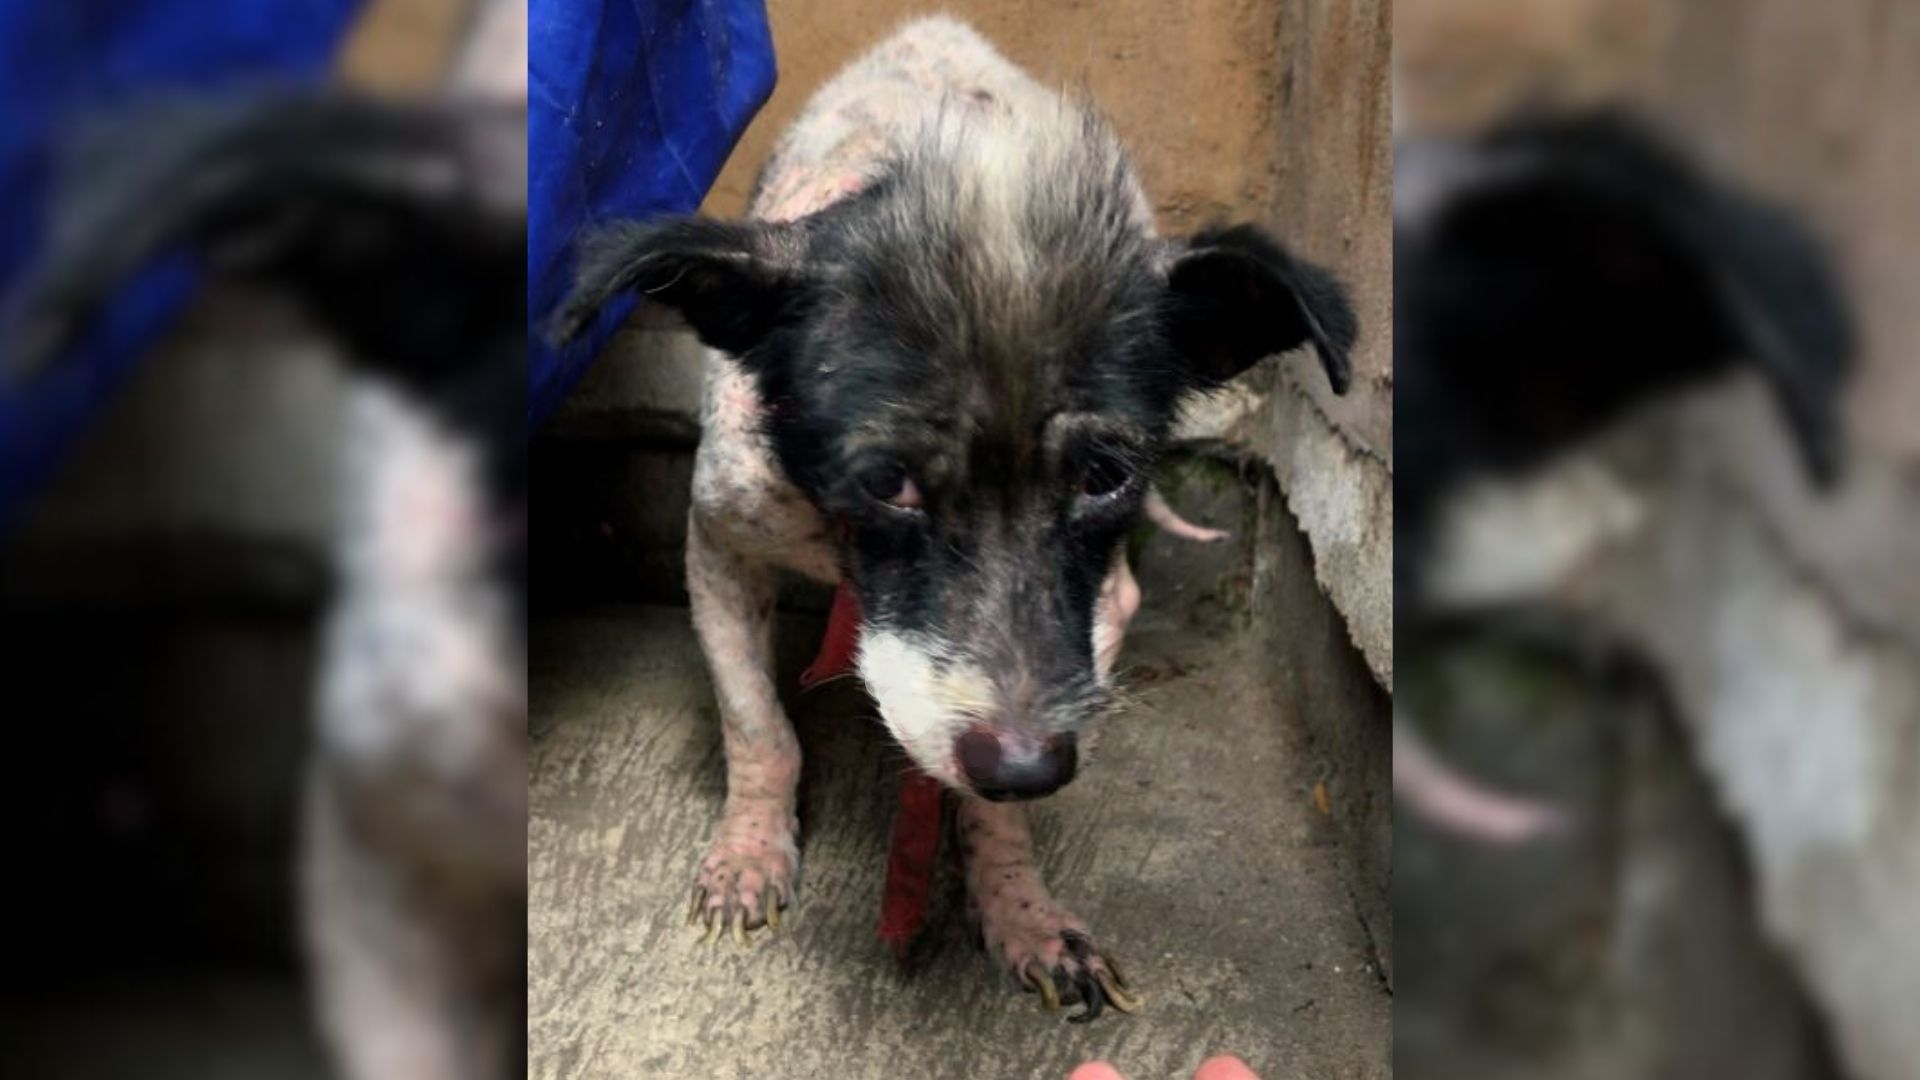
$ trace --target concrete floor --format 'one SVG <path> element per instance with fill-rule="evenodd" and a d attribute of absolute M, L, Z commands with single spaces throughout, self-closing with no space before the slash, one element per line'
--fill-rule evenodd
<path fill-rule="evenodd" d="M 1371 964 L 1369 943 L 1342 879 L 1343 855 L 1330 820 L 1315 809 L 1300 729 L 1263 699 L 1235 634 L 1152 592 L 1125 652 L 1140 708 L 1108 725 L 1075 784 L 1034 808 L 1036 838 L 1054 893 L 1085 918 L 1149 998 L 1143 1013 L 1070 1026 L 994 971 L 965 928 L 957 876 L 948 870 L 937 889 L 923 956 L 906 969 L 873 936 L 899 759 L 856 687 L 841 683 L 790 703 L 809 764 L 802 799 L 804 892 L 781 936 L 749 948 L 700 946 L 684 921 L 689 882 L 724 798 L 719 731 L 704 667 L 683 608 L 634 605 L 536 618 L 531 666 L 529 1074 L 534 1077 L 1062 1077 L 1080 1060 L 1106 1057 L 1136 1080 L 1184 1077 L 1210 1053 L 1237 1052 L 1269 1079 L 1389 1076 L 1392 1002 Z M 818 617 L 793 614 L 781 623 L 782 680 L 790 685 L 822 631 Z"/>

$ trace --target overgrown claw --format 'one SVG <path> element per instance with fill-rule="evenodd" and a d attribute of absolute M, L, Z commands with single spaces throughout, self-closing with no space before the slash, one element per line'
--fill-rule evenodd
<path fill-rule="evenodd" d="M 1086 1023 L 1096 1019 L 1102 1014 L 1104 1003 L 1104 995 L 1083 966 L 1074 978 L 1085 1008 L 1083 1012 L 1068 1017 L 1070 1023 Z"/>
<path fill-rule="evenodd" d="M 732 925 L 732 937 L 737 945 L 744 947 L 750 943 L 746 930 L 746 911 L 744 907 L 736 909 Z"/>
<path fill-rule="evenodd" d="M 705 946 L 718 940 L 719 932 L 724 920 L 715 917 L 715 912 L 708 912 L 705 921 L 705 931 L 699 940 L 699 944 Z"/>
<path fill-rule="evenodd" d="M 1070 930 L 1062 933 L 1071 972 L 1069 976 L 1085 1007 L 1083 1011 L 1068 1018 L 1072 1023 L 1087 1023 L 1100 1017 L 1109 1003 L 1124 1014 L 1138 1012 L 1145 1000 L 1129 988 L 1116 962 L 1096 953 L 1090 940 L 1082 933 Z"/>
<path fill-rule="evenodd" d="M 1058 1012 L 1060 1008 L 1060 1000 L 1050 972 L 1043 970 L 1034 979 L 1034 983 L 1042 999 L 1043 1006 L 1047 1012 L 1052 1013 Z"/>
<path fill-rule="evenodd" d="M 1094 976 L 1109 1002 L 1117 1009 L 1125 1013 L 1132 1014 L 1138 1012 L 1144 1003 L 1142 998 L 1128 991 L 1116 970 L 1103 968 L 1095 971 Z"/>
<path fill-rule="evenodd" d="M 766 925 L 770 930 L 777 931 L 780 926 L 780 906 L 777 892 L 770 892 L 767 898 L 766 917 Z"/>
<path fill-rule="evenodd" d="M 699 926 L 700 916 L 706 897 L 704 888 L 697 885 L 692 889 L 692 899 L 687 916 L 687 926 Z"/>

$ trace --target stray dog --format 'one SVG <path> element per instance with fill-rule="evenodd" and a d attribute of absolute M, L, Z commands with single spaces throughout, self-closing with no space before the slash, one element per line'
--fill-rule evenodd
<path fill-rule="evenodd" d="M 1043 88 L 961 23 L 934 17 L 910 24 L 825 86 L 775 149 L 743 223 L 680 217 L 609 225 L 583 245 L 576 289 L 554 319 L 554 337 L 570 340 L 610 298 L 629 290 L 677 309 L 711 350 L 686 552 L 693 619 L 713 676 L 723 722 L 728 792 L 721 825 L 695 879 L 693 914 L 712 930 L 775 924 L 793 898 L 800 864 L 794 797 L 802 756 L 777 697 L 770 640 L 778 569 L 834 584 L 858 618 L 857 670 L 911 764 L 954 792 L 970 902 L 994 959 L 1050 1005 L 1079 997 L 1089 1018 L 1134 1002 L 1084 923 L 1054 901 L 1038 875 L 1021 801 L 1051 794 L 1076 775 L 1080 734 L 1115 706 L 1110 670 L 1139 597 L 1120 543 L 1147 503 L 1148 477 L 1182 399 L 1218 387 L 1265 356 L 1311 344 L 1336 392 L 1346 390 L 1355 321 L 1341 285 L 1252 226 L 1218 227 L 1181 240 L 1156 237 L 1143 187 L 1117 137 L 1093 108 Z"/>
<path fill-rule="evenodd" d="M 1394 227 L 1396 366 L 1396 618 L 1403 639 L 1419 648 L 1448 616 L 1539 596 L 1603 542 L 1634 523 L 1635 504 L 1594 474 L 1561 468 L 1582 446 L 1663 398 L 1750 366 L 1770 386 L 1810 482 L 1826 488 L 1836 481 L 1844 461 L 1839 396 L 1851 367 L 1854 333 L 1835 278 L 1818 246 L 1790 215 L 1703 175 L 1633 118 L 1604 111 L 1511 123 L 1481 137 L 1411 139 L 1396 148 Z M 1482 839 L 1509 841 L 1535 837 L 1561 820 L 1555 809 L 1482 789 L 1445 768 L 1406 723 L 1395 723 L 1395 789 L 1429 819 Z"/>
<path fill-rule="evenodd" d="M 345 1076 L 462 1080 L 518 1074 L 524 1060 L 526 731 L 525 671 L 525 298 L 524 109 L 403 107 L 338 97 L 289 94 L 233 102 L 179 101 L 103 121 L 82 141 L 48 253 L 12 314 L 17 378 L 56 361 L 109 294 L 159 256 L 184 249 L 212 271 L 288 295 L 335 340 L 358 378 L 350 393 L 342 521 L 318 687 L 316 748 L 306 798 L 300 885 L 322 1028 Z"/>

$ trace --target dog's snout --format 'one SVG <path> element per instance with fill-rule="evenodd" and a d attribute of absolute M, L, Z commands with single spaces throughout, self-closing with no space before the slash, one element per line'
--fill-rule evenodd
<path fill-rule="evenodd" d="M 1006 737 L 987 727 L 976 726 L 961 734 L 956 742 L 956 754 L 963 773 L 977 794 L 992 801 L 1029 799 L 1047 795 L 1063 786 L 1074 777 L 1077 765 L 1077 739 L 1072 733 L 1056 734 L 1038 742 Z"/>

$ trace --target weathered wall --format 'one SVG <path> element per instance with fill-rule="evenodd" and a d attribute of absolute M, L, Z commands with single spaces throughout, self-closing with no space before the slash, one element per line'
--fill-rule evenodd
<path fill-rule="evenodd" d="M 707 199 L 708 212 L 739 215 L 761 163 L 808 98 L 839 69 L 914 16 L 945 11 L 971 24 L 1013 61 L 1045 82 L 1085 88 L 1113 120 L 1137 158 L 1162 228 L 1177 233 L 1219 218 L 1243 217 L 1270 202 L 1274 179 L 1268 166 L 1277 82 L 1272 46 L 1277 5 L 1273 0 L 1195 0 L 1176 18 L 1152 0 L 1035 4 L 1011 0 L 962 0 L 950 3 L 902 3 L 897 0 L 838 0 L 830 4 L 797 0 L 772 0 L 767 4 L 779 63 L 779 81 L 773 96 L 743 137 Z"/>
<path fill-rule="evenodd" d="M 1680 502 L 1695 512 L 1660 536 L 1657 567 L 1646 582 L 1647 632 L 1671 659 L 1707 769 L 1751 846 L 1762 918 L 1831 1017 L 1843 1058 L 1861 1077 L 1911 1077 L 1920 1037 L 1900 999 L 1920 983 L 1920 943 L 1911 932 L 1920 897 L 1920 597 L 1920 304 L 1920 200 L 1913 195 L 1920 164 L 1920 7 L 1864 0 L 1808 5 L 1766 0 L 1710 0 L 1673 7 L 1673 32 L 1661 51 L 1649 94 L 1710 159 L 1803 208 L 1835 253 L 1861 328 L 1861 369 L 1846 402 L 1853 469 L 1842 492 L 1820 500 L 1766 465 L 1776 428 L 1763 401 L 1718 412 L 1707 480 L 1682 486 Z"/>
<path fill-rule="evenodd" d="M 1274 39 L 1274 120 L 1261 136 L 1272 141 L 1267 218 L 1303 254 L 1335 269 L 1351 288 L 1361 327 L 1352 386 L 1346 397 L 1334 397 L 1311 365 L 1294 359 L 1268 366 L 1243 379 L 1241 388 L 1193 415 L 1195 433 L 1218 434 L 1255 452 L 1273 468 L 1290 509 L 1309 541 L 1316 579 L 1345 620 L 1348 633 L 1382 688 L 1392 689 L 1392 305 L 1390 96 L 1391 8 L 1384 0 L 1355 0 L 1341 4 L 1282 4 Z"/>

